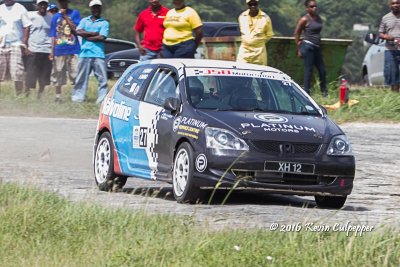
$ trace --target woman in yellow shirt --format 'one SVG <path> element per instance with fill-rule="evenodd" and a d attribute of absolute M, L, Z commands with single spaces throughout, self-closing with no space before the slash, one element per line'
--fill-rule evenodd
<path fill-rule="evenodd" d="M 193 8 L 186 6 L 184 0 L 173 0 L 174 9 L 169 10 L 166 16 L 163 24 L 165 28 L 163 37 L 162 54 L 163 58 L 193 58 L 197 48 L 201 41 L 203 35 L 201 18 Z"/>

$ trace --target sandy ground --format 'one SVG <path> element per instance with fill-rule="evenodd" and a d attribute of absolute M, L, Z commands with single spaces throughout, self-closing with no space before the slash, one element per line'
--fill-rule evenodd
<path fill-rule="evenodd" d="M 237 191 L 224 206 L 215 203 L 211 205 L 196 205 L 178 204 L 173 200 L 171 185 L 138 179 L 129 179 L 124 192 L 116 193 L 101 192 L 97 190 L 92 173 L 92 146 L 97 120 L 62 119 L 19 117 L 0 117 L 0 149 L 0 181 L 26 184 L 57 193 L 73 201 L 86 201 L 113 208 L 120 207 L 133 210 L 143 209 L 150 213 L 176 214 L 186 216 L 198 224 L 214 229 L 245 228 L 255 228 L 270 229 L 271 225 L 279 224 L 278 230 L 283 230 L 287 224 L 300 224 L 305 230 L 307 226 L 342 225 L 367 226 L 377 228 L 383 225 L 393 225 L 400 226 L 400 145 L 400 124 L 353 123 L 341 125 L 351 140 L 357 161 L 356 179 L 353 193 L 349 196 L 344 208 L 340 211 L 317 208 L 312 197 L 305 197 L 273 195 L 258 191 Z M 222 192 L 215 198 L 220 201 L 225 196 Z"/>

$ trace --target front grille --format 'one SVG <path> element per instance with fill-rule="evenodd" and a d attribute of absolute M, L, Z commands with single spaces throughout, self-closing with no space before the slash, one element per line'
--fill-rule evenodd
<path fill-rule="evenodd" d="M 260 171 L 238 170 L 232 170 L 232 173 L 239 179 L 243 179 L 244 181 L 248 181 L 267 184 L 288 185 L 328 185 L 334 182 L 336 177 L 327 176 L 311 175 L 298 174 L 284 173 L 280 173 Z"/>
<path fill-rule="evenodd" d="M 273 142 L 269 141 L 257 140 L 252 142 L 255 147 L 260 150 L 271 153 L 281 153 L 281 146 L 284 145 L 289 145 L 292 147 L 289 152 L 285 152 L 287 153 L 302 154 L 308 154 L 315 153 L 319 150 L 320 146 L 320 144 L 315 144 L 293 143 Z"/>
<path fill-rule="evenodd" d="M 125 70 L 131 65 L 135 64 L 139 62 L 138 60 L 137 60 L 119 59 L 113 59 L 109 61 L 108 60 L 107 66 L 110 68 L 119 70 L 123 71 Z"/>

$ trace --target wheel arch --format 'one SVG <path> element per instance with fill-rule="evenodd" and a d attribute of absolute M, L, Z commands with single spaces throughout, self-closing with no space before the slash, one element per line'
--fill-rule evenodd
<path fill-rule="evenodd" d="M 117 153 L 115 146 L 114 140 L 113 140 L 111 132 L 109 128 L 105 126 L 98 131 L 95 142 L 95 146 L 97 146 L 99 139 L 102 135 L 103 133 L 107 132 L 110 134 L 113 147 L 114 165 L 113 164 L 114 173 L 118 174 L 119 175 L 124 175 L 124 173 L 122 171 Z"/>
<path fill-rule="evenodd" d="M 175 145 L 173 153 L 173 159 L 175 159 L 176 154 L 179 147 L 182 143 L 187 142 L 193 149 L 194 147 L 192 143 L 191 143 L 189 139 L 185 137 L 182 137 L 178 139 Z"/>

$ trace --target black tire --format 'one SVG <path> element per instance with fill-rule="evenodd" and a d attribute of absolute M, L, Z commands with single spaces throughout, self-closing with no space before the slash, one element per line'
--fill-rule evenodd
<path fill-rule="evenodd" d="M 104 191 L 117 191 L 121 190 L 126 183 L 127 177 L 122 176 L 118 178 L 114 172 L 114 160 L 113 153 L 114 149 L 112 140 L 111 136 L 109 132 L 104 132 L 100 137 L 97 143 L 94 156 L 94 172 L 95 180 L 99 190 Z"/>
<path fill-rule="evenodd" d="M 193 148 L 189 144 L 185 142 L 180 145 L 175 156 L 173 164 L 172 178 L 173 182 L 173 193 L 175 198 L 178 203 L 196 203 L 201 202 L 202 191 L 195 183 L 193 178 L 194 166 L 194 156 Z"/>
<path fill-rule="evenodd" d="M 330 208 L 339 209 L 343 207 L 346 201 L 347 197 L 348 196 L 322 196 L 316 195 L 315 198 L 316 203 L 318 207 L 325 208 Z"/>

